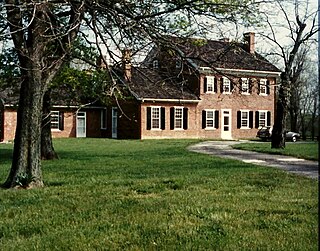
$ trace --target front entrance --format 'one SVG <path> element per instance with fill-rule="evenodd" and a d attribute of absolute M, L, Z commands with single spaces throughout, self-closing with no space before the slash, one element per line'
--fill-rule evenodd
<path fill-rule="evenodd" d="M 221 139 L 224 139 L 228 140 L 232 139 L 232 131 L 231 124 L 232 118 L 231 113 L 231 109 L 222 109 L 221 112 Z"/>
<path fill-rule="evenodd" d="M 86 112 L 79 112 L 77 113 L 76 122 L 76 136 L 77 138 L 86 137 Z"/>
<path fill-rule="evenodd" d="M 117 111 L 117 107 L 112 107 L 112 138 L 117 138 L 117 116 L 118 118 Z"/>

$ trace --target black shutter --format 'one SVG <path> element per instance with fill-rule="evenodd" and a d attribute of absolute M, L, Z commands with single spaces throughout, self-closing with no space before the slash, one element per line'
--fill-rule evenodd
<path fill-rule="evenodd" d="M 267 113 L 267 126 L 271 126 L 271 113 L 269 110 Z"/>
<path fill-rule="evenodd" d="M 188 108 L 184 108 L 183 111 L 183 128 L 184 130 L 188 129 Z"/>
<path fill-rule="evenodd" d="M 260 79 L 257 79 L 258 85 L 258 96 L 260 93 L 260 87 L 261 89 Z"/>
<path fill-rule="evenodd" d="M 224 92 L 223 87 L 223 78 L 221 78 L 220 81 L 220 93 L 223 93 Z"/>
<path fill-rule="evenodd" d="M 164 130 L 165 130 L 165 107 L 161 107 L 161 129 Z"/>
<path fill-rule="evenodd" d="M 175 109 L 176 108 L 172 107 L 170 109 L 170 130 L 173 130 L 174 129 L 174 125 L 175 113 Z"/>
<path fill-rule="evenodd" d="M 242 79 L 240 78 L 238 82 L 239 92 L 240 93 L 242 93 Z"/>
<path fill-rule="evenodd" d="M 237 127 L 238 129 L 241 128 L 241 111 L 237 111 Z"/>
<path fill-rule="evenodd" d="M 204 77 L 204 93 L 208 92 L 207 91 L 207 77 Z"/>
<path fill-rule="evenodd" d="M 255 114 L 255 128 L 258 128 L 259 126 L 259 111 L 256 111 Z"/>
<path fill-rule="evenodd" d="M 219 127 L 219 112 L 217 109 L 215 112 L 215 116 L 214 120 L 215 124 L 215 128 L 218 129 Z"/>
<path fill-rule="evenodd" d="M 253 128 L 253 111 L 249 111 L 249 128 Z"/>
<path fill-rule="evenodd" d="M 151 130 L 151 107 L 147 107 L 147 130 Z"/>
<path fill-rule="evenodd" d="M 205 129 L 206 127 L 206 112 L 204 109 L 202 112 L 202 129 Z"/>
<path fill-rule="evenodd" d="M 233 90 L 234 84 L 233 85 L 233 80 L 231 81 L 230 79 L 230 92 L 234 91 Z"/>
<path fill-rule="evenodd" d="M 270 82 L 268 79 L 266 82 L 266 92 L 269 96 L 270 92 Z"/>
<path fill-rule="evenodd" d="M 217 81 L 218 83 L 217 79 L 218 81 L 217 77 L 214 77 L 214 92 L 217 93 L 217 86 L 218 84 Z"/>
<path fill-rule="evenodd" d="M 248 86 L 250 95 L 252 92 L 253 86 L 254 82 L 253 84 L 253 79 L 249 78 L 248 81 Z"/>
<path fill-rule="evenodd" d="M 60 110 L 59 115 L 59 130 L 62 130 L 60 131 L 64 130 L 64 112 L 61 112 Z"/>

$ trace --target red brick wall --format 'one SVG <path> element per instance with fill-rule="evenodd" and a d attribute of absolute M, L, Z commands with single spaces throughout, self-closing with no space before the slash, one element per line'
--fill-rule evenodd
<path fill-rule="evenodd" d="M 70 111 L 70 109 L 52 109 L 56 111 L 61 110 L 64 114 L 64 130 L 58 130 L 52 129 L 52 137 L 55 138 L 76 137 L 76 109 Z M 104 130 L 101 129 L 100 114 L 101 109 L 83 109 L 86 113 L 86 137 L 105 137 Z M 16 110 L 12 109 L 6 109 L 4 113 L 4 141 L 14 140 L 15 135 L 16 121 Z"/>

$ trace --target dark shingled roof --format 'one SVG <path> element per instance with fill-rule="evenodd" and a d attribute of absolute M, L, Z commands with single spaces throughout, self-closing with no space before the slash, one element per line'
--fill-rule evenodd
<path fill-rule="evenodd" d="M 126 83 L 131 92 L 139 99 L 165 99 L 188 100 L 199 100 L 199 98 L 194 94 L 185 86 L 184 87 L 184 82 L 179 81 L 175 78 L 161 76 L 159 72 L 155 70 L 147 68 L 137 67 L 132 67 L 132 78 L 130 83 Z"/>
<path fill-rule="evenodd" d="M 249 53 L 247 49 L 247 45 L 242 43 L 219 41 L 196 39 L 188 39 L 174 38 L 174 42 L 176 47 L 185 55 L 183 56 L 190 59 L 199 67 L 209 67 L 229 69 L 254 70 L 255 71 L 268 71 L 279 72 L 281 71 L 277 68 L 258 53 Z"/>

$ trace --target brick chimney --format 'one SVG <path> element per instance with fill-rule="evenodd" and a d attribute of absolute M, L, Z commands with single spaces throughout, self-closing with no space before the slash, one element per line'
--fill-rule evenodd
<path fill-rule="evenodd" d="M 249 33 L 244 33 L 244 40 L 247 46 L 247 51 L 252 54 L 256 53 L 255 52 L 255 33 L 253 32 L 247 32 Z"/>
<path fill-rule="evenodd" d="M 122 53 L 122 63 L 124 78 L 126 82 L 130 82 L 131 80 L 132 74 L 131 70 L 132 71 L 131 59 L 131 55 L 132 53 L 130 49 L 124 49 Z"/>

